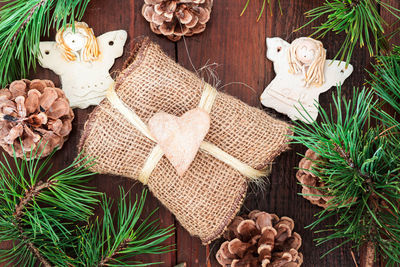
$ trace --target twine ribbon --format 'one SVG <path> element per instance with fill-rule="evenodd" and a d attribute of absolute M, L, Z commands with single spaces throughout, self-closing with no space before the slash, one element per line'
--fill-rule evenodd
<path fill-rule="evenodd" d="M 215 145 L 207 141 L 203 141 L 200 146 L 201 150 L 209 154 L 233 168 L 249 179 L 253 180 L 267 175 L 268 170 L 258 170 L 253 168 L 227 153 Z M 147 126 L 134 111 L 129 108 L 118 96 L 114 89 L 114 85 L 112 85 L 107 92 L 107 98 L 113 107 L 119 111 L 136 129 L 149 139 L 156 143 L 157 142 L 149 130 Z M 139 181 L 146 185 L 151 174 L 164 154 L 160 146 L 156 145 L 152 150 L 144 164 L 138 178 Z M 198 106 L 210 113 L 217 95 L 217 90 L 205 82 L 205 86 Z"/>

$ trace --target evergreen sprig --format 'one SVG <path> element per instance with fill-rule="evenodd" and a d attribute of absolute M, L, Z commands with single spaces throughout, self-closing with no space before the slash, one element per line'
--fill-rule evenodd
<path fill-rule="evenodd" d="M 40 160 L 41 154 L 35 156 L 32 151 L 29 158 L 38 158 L 34 160 L 27 160 L 26 156 L 21 160 L 17 159 L 14 152 L 14 161 L 9 161 L 5 155 L 0 163 L 0 242 L 11 242 L 11 248 L 0 250 L 0 261 L 12 266 L 74 266 L 78 267 L 113 266 L 147 266 L 155 263 L 142 263 L 138 261 L 133 262 L 126 259 L 143 254 L 158 254 L 170 251 L 173 247 L 161 245 L 164 241 L 173 235 L 173 227 L 160 228 L 156 221 L 150 221 L 150 217 L 155 214 L 155 210 L 146 218 L 141 218 L 147 193 L 147 189 L 143 191 L 141 197 L 132 204 L 131 197 L 121 189 L 121 196 L 116 213 L 112 212 L 112 201 L 107 199 L 103 194 L 93 191 L 85 185 L 90 175 L 94 175 L 87 170 L 93 165 L 93 161 L 78 157 L 73 163 L 64 169 L 53 173 L 51 161 L 54 152 L 44 160 Z M 103 196 L 101 204 L 104 214 L 102 219 L 97 218 L 94 222 L 90 222 L 95 207 L 99 202 L 99 196 Z"/>
<path fill-rule="evenodd" d="M 69 23 L 74 23 L 75 18 L 80 20 L 90 0 L 65 0 L 61 1 L 55 0 L 0 0 L 0 3 L 6 3 L 0 10 L 0 86 L 4 87 L 13 80 L 24 78 L 31 67 L 35 68 L 37 59 L 40 53 L 39 46 L 40 38 L 49 34 L 49 30 L 53 27 L 57 29 Z"/>
<path fill-rule="evenodd" d="M 350 242 L 357 248 L 366 247 L 370 248 L 365 257 L 373 260 L 375 256 L 381 255 L 387 262 L 389 266 L 400 263 L 398 256 L 400 252 L 400 197 L 400 146 L 394 142 L 392 138 L 398 138 L 400 132 L 394 127 L 389 127 L 385 124 L 371 125 L 372 118 L 377 117 L 381 112 L 374 97 L 373 91 L 365 89 L 361 91 L 354 89 L 353 100 L 340 99 L 341 91 L 339 87 L 337 95 L 333 95 L 333 104 L 328 112 L 318 106 L 322 121 L 305 125 L 297 122 L 293 130 L 295 134 L 293 138 L 295 143 L 300 143 L 320 155 L 321 159 L 315 162 L 316 166 L 310 171 L 325 183 L 324 191 L 333 198 L 328 203 L 328 208 L 316 214 L 317 220 L 309 226 L 313 229 L 318 225 L 325 223 L 328 218 L 336 218 L 334 225 L 323 225 L 324 229 L 319 231 L 326 234 L 316 240 L 318 244 L 337 239 L 345 239 L 338 245 L 334 249 Z M 311 117 L 304 115 L 311 122 Z"/>
<path fill-rule="evenodd" d="M 147 266 L 161 263 L 144 263 L 137 261 L 127 261 L 126 258 L 144 254 L 159 254 L 168 252 L 172 250 L 172 246 L 165 246 L 161 244 L 174 234 L 174 228 L 171 226 L 160 230 L 157 220 L 149 221 L 156 211 L 151 212 L 149 216 L 141 221 L 140 219 L 144 206 L 147 190 L 143 190 L 140 200 L 136 196 L 136 200 L 132 206 L 130 194 L 127 197 L 124 191 L 121 187 L 120 192 L 120 198 L 117 204 L 117 212 L 113 214 L 111 210 L 112 202 L 105 197 L 103 198 L 102 207 L 104 215 L 101 221 L 97 220 L 81 231 L 81 236 L 78 248 L 78 255 L 80 255 L 80 264 L 83 266 Z"/>
<path fill-rule="evenodd" d="M 392 34 L 386 35 L 384 28 L 387 24 L 380 14 L 378 9 L 379 5 L 382 9 L 386 10 L 397 19 L 400 20 L 400 10 L 380 0 L 326 0 L 323 5 L 304 13 L 311 20 L 297 30 L 301 29 L 311 24 L 316 20 L 327 17 L 326 21 L 318 26 L 314 27 L 315 31 L 310 35 L 320 39 L 330 32 L 334 32 L 338 34 L 343 32 L 346 36 L 344 41 L 341 47 L 337 53 L 334 59 L 344 60 L 349 63 L 355 48 L 358 44 L 361 47 L 366 46 L 371 56 L 376 54 L 381 50 L 386 50 L 389 48 L 387 38 Z"/>
<path fill-rule="evenodd" d="M 93 205 L 98 202 L 99 193 L 90 190 L 84 185 L 91 173 L 86 170 L 93 163 L 84 159 L 75 161 L 68 167 L 53 174 L 50 162 L 54 152 L 42 162 L 38 159 L 28 161 L 26 157 L 19 161 L 14 153 L 14 168 L 11 163 L 3 153 L 3 159 L 0 163 L 0 242 L 9 241 L 13 243 L 13 248 L 0 250 L 0 262 L 6 261 L 17 266 L 35 266 L 36 262 L 44 266 L 66 266 L 72 262 L 71 258 L 67 256 L 67 251 L 71 249 L 76 241 L 73 234 L 77 223 L 87 221 L 93 210 Z M 37 157 L 31 152 L 31 158 Z"/>

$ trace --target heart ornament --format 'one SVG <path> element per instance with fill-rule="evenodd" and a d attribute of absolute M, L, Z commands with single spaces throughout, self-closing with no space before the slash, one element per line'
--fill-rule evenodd
<path fill-rule="evenodd" d="M 156 113 L 149 121 L 148 126 L 150 131 L 167 158 L 176 170 L 179 176 L 183 176 L 190 166 L 194 159 L 199 149 L 201 144 L 208 132 L 210 127 L 210 117 L 208 112 L 201 108 L 197 108 L 188 111 L 179 117 L 163 112 Z"/>

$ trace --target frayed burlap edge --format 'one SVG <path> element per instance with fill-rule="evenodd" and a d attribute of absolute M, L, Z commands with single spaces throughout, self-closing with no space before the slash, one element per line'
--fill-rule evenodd
<path fill-rule="evenodd" d="M 249 185 L 245 184 L 240 192 L 240 194 L 235 200 L 233 204 L 232 213 L 229 214 L 224 221 L 210 238 L 201 241 L 203 245 L 207 245 L 209 244 L 215 240 L 221 237 L 222 235 L 227 229 L 229 225 L 235 217 L 239 212 L 245 200 L 248 187 L 248 186 Z M 290 145 L 289 147 L 290 138 L 288 137 L 287 139 L 287 143 L 283 144 L 277 152 L 275 153 L 269 158 L 267 160 L 266 166 L 270 166 L 268 173 L 265 178 L 269 176 L 271 174 L 272 170 L 272 163 L 271 158 L 274 159 L 278 156 L 283 152 L 289 149 Z M 293 135 L 292 134 L 294 133 L 289 129 L 288 128 L 287 136 Z"/>

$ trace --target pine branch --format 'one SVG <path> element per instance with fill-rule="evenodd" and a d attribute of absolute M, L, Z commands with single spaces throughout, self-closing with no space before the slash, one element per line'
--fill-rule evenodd
<path fill-rule="evenodd" d="M 81 230 L 81 236 L 77 254 L 82 256 L 78 260 L 82 266 L 146 266 L 160 263 L 144 263 L 136 261 L 127 261 L 128 258 L 144 254 L 159 254 L 171 251 L 171 246 L 161 244 L 173 235 L 174 227 L 161 228 L 157 225 L 157 221 L 149 221 L 156 211 L 155 209 L 148 217 L 142 219 L 141 217 L 147 193 L 147 190 L 143 190 L 141 197 L 136 199 L 133 205 L 129 194 L 125 194 L 124 190 L 120 188 L 120 198 L 117 204 L 118 208 L 116 213 L 111 212 L 113 202 L 103 197 L 102 206 L 104 215 L 101 221 L 97 220 L 92 224 Z"/>
<path fill-rule="evenodd" d="M 22 239 L 29 250 L 39 261 L 43 266 L 47 267 L 51 267 L 51 265 L 40 252 L 38 248 L 37 249 L 33 243 L 29 241 L 28 237 L 25 236 L 21 226 L 17 226 L 19 229 L 21 236 Z"/>
<path fill-rule="evenodd" d="M 54 173 L 50 162 L 54 152 L 44 160 L 40 160 L 41 153 L 37 155 L 32 151 L 29 157 L 25 155 L 22 160 L 17 159 L 14 152 L 14 160 L 15 166 L 12 167 L 6 156 L 0 163 L 0 241 L 13 241 L 14 248 L 0 250 L 0 262 L 10 262 L 17 266 L 34 266 L 38 264 L 42 266 L 88 267 L 101 266 L 146 266 L 142 263 L 137 261 L 127 261 L 128 258 L 143 254 L 157 254 L 171 251 L 171 246 L 161 244 L 174 234 L 172 227 L 159 228 L 156 221 L 149 221 L 155 210 L 146 218 L 141 218 L 147 193 L 145 189 L 140 197 L 132 204 L 130 196 L 121 189 L 121 195 L 116 213 L 112 212 L 112 201 L 103 196 L 102 205 L 104 216 L 89 224 L 89 218 L 93 213 L 94 205 L 99 202 L 97 197 L 102 194 L 90 190 L 83 185 L 92 174 L 88 170 L 94 163 L 78 156 L 74 162 L 64 169 Z M 37 158 L 28 162 L 27 158 Z M 158 263 L 147 263 L 150 265 Z"/>
<path fill-rule="evenodd" d="M 26 207 L 28 203 L 42 191 L 42 190 L 47 189 L 57 181 L 53 181 L 42 183 L 44 182 L 40 181 L 38 183 L 28 190 L 26 190 L 25 195 L 20 201 L 18 205 L 16 207 L 14 214 L 16 221 L 19 221 L 23 215 L 23 211 Z"/>
<path fill-rule="evenodd" d="M 342 147 L 336 144 L 334 146 L 334 150 L 345 160 L 350 168 L 355 168 L 354 163 L 350 157 L 349 153 L 345 152 Z"/>
<path fill-rule="evenodd" d="M 42 183 L 44 182 L 40 181 L 31 188 L 25 192 L 25 196 L 21 199 L 18 205 L 16 206 L 14 214 L 15 220 L 14 224 L 18 229 L 21 235 L 21 237 L 25 244 L 28 248 L 35 256 L 43 266 L 47 267 L 51 266 L 49 262 L 42 256 L 38 248 L 35 247 L 35 246 L 24 233 L 23 228 L 19 223 L 21 220 L 23 215 L 23 211 L 31 200 L 41 192 L 42 190 L 47 189 L 54 183 L 54 181 Z"/>
<path fill-rule="evenodd" d="M 111 256 L 107 256 L 107 257 L 101 260 L 98 266 L 107 266 L 107 263 L 113 261 L 113 260 L 119 253 L 127 248 L 129 244 L 132 240 L 130 240 L 129 238 L 124 240 L 123 241 L 115 250 L 112 254 Z"/>
<path fill-rule="evenodd" d="M 364 178 L 363 184 L 367 185 L 366 186 L 366 191 L 371 192 L 373 193 L 368 197 L 368 201 L 367 199 L 369 205 L 374 207 L 374 211 L 377 212 L 378 208 L 378 204 L 376 203 L 376 199 L 377 195 L 373 192 L 373 187 L 374 189 L 372 178 L 370 175 L 363 172 L 358 168 L 355 165 L 348 152 L 345 152 L 343 148 L 342 147 L 335 144 L 334 146 L 334 150 L 338 153 L 341 158 L 345 160 L 349 167 L 355 171 L 360 177 Z M 367 266 L 373 266 L 374 257 L 375 253 L 375 246 L 372 242 L 368 241 L 365 245 L 367 246 L 367 252 L 365 255 L 365 257 L 370 260 L 366 260 L 367 263 L 369 263 L 371 258 L 372 257 L 372 265 L 364 265 Z M 371 232 L 375 232 L 376 225 L 373 225 L 370 230 Z M 372 256 L 371 255 L 372 252 Z"/>
<path fill-rule="evenodd" d="M 315 31 L 310 35 L 319 38 L 323 38 L 327 33 L 332 32 L 338 34 L 343 32 L 346 36 L 342 46 L 333 59 L 345 60 L 349 65 L 353 52 L 357 45 L 361 47 L 366 46 L 371 56 L 375 55 L 380 51 L 387 51 L 389 47 L 387 39 L 393 37 L 393 34 L 385 35 L 384 26 L 388 24 L 382 17 L 378 10 L 378 6 L 388 11 L 393 16 L 400 21 L 400 10 L 380 0 L 326 0 L 323 5 L 304 13 L 310 20 L 305 25 L 301 26 L 298 30 L 310 25 L 315 21 L 325 17 L 327 20 L 318 26 L 314 27 Z"/>
<path fill-rule="evenodd" d="M 392 140 L 398 138 L 399 134 L 395 127 L 390 127 L 385 123 L 379 123 L 374 128 L 370 123 L 371 118 L 378 118 L 382 111 L 378 107 L 377 103 L 371 90 L 364 89 L 363 91 L 355 90 L 352 100 L 341 99 L 339 86 L 337 96 L 333 95 L 334 104 L 327 112 L 319 106 L 319 111 L 322 118 L 321 122 L 315 122 L 310 125 L 299 123 L 293 128 L 294 133 L 293 140 L 311 149 L 322 158 L 315 162 L 315 166 L 311 172 L 322 180 L 333 199 L 328 202 L 329 207 L 316 214 L 316 221 L 309 226 L 312 230 L 329 218 L 338 218 L 334 225 L 324 225 L 324 229 L 317 232 L 327 234 L 316 239 L 318 244 L 337 239 L 345 239 L 342 243 L 338 244 L 334 249 L 350 242 L 359 249 L 365 246 L 366 252 L 364 261 L 367 267 L 375 259 L 375 255 L 382 255 L 387 261 L 388 267 L 400 263 L 400 259 L 396 255 L 400 254 L 400 200 L 400 160 L 398 156 L 400 152 L 400 146 Z M 309 117 L 307 113 L 303 116 Z"/>
<path fill-rule="evenodd" d="M 364 256 L 361 260 L 361 267 L 373 267 L 375 260 L 375 252 L 376 252 L 374 243 L 372 242 L 367 242 L 363 247 L 364 252 Z"/>
<path fill-rule="evenodd" d="M 13 241 L 15 247 L 8 250 L 0 250 L 0 261 L 6 261 L 27 266 L 33 265 L 37 262 L 44 266 L 70 266 L 74 260 L 66 252 L 72 250 L 77 239 L 75 224 L 86 223 L 89 217 L 93 212 L 93 204 L 98 202 L 97 197 L 99 193 L 89 190 L 81 184 L 86 182 L 88 176 L 93 175 L 86 170 L 92 163 L 86 159 L 75 161 L 68 167 L 50 175 L 52 167 L 49 163 L 54 152 L 44 160 L 40 161 L 41 153 L 31 151 L 30 158 L 35 153 L 39 153 L 38 159 L 28 161 L 26 154 L 22 160 L 17 159 L 14 152 L 14 167 L 12 167 L 6 156 L 0 163 L 0 241 Z"/>
<path fill-rule="evenodd" d="M 7 3 L 0 9 L 0 86 L 4 87 L 13 80 L 24 78 L 32 66 L 35 70 L 36 62 L 40 52 L 39 47 L 40 38 L 49 34 L 49 30 L 53 27 L 57 29 L 69 23 L 74 23 L 75 18 L 80 20 L 90 0 L 71 0 L 67 1 L 49 0 L 0 0 Z"/>
<path fill-rule="evenodd" d="M 37 9 L 43 6 L 47 3 L 48 0 L 41 0 L 40 2 L 35 5 L 29 10 L 28 15 L 28 16 L 17 29 L 13 36 L 13 37 L 11 40 L 11 42 L 15 41 L 18 36 L 20 33 L 26 26 L 29 23 Z"/>

